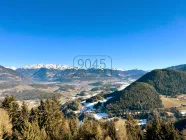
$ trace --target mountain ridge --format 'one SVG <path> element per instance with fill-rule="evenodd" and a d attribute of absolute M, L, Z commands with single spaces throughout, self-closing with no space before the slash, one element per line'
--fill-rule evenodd
<path fill-rule="evenodd" d="M 2 89 L 14 87 L 21 84 L 25 84 L 32 83 L 32 80 L 24 75 L 20 73 L 17 71 L 7 68 L 4 67 L 0 65 L 0 89 Z"/>
<path fill-rule="evenodd" d="M 76 68 L 71 66 L 60 64 L 31 64 L 33 65 L 29 65 L 21 67 L 21 69 L 38 69 L 42 68 L 53 69 L 63 70 L 68 69 L 74 69 Z"/>
<path fill-rule="evenodd" d="M 116 115 L 120 116 L 124 110 L 126 111 L 127 109 L 132 110 L 141 110 L 139 111 L 145 110 L 149 110 L 163 107 L 162 102 L 159 95 L 163 95 L 172 97 L 176 97 L 177 95 L 186 94 L 186 72 L 184 71 L 172 69 L 156 69 L 146 74 L 131 84 L 123 90 L 112 93 L 113 94 L 109 95 L 114 97 L 106 103 L 106 107 L 109 112 Z"/>
<path fill-rule="evenodd" d="M 70 69 L 77 69 L 79 68 L 63 64 L 44 64 L 40 63 L 42 64 L 34 64 L 22 66 L 23 67 L 8 66 L 5 68 L 14 69 L 12 70 L 21 69 L 38 69 L 42 68 L 51 69 L 61 70 Z M 116 68 L 112 68 L 112 70 L 123 71 L 138 70 L 148 71 L 150 70 L 145 70 L 136 68 L 132 69 L 126 69 Z M 93 69 L 95 68 L 91 68 L 89 69 Z"/>
<path fill-rule="evenodd" d="M 182 65 L 171 66 L 173 67 L 169 67 L 166 69 L 171 69 L 183 71 L 186 71 L 186 64 L 180 64 Z"/>

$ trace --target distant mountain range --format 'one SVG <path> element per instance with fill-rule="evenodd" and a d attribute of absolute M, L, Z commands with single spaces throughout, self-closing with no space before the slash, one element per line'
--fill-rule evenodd
<path fill-rule="evenodd" d="M 14 66 L 8 66 L 5 68 L 14 69 L 12 70 L 21 69 L 28 69 L 26 70 L 31 69 L 39 69 L 43 68 L 50 69 L 61 70 L 72 69 L 76 69 L 76 70 L 79 68 L 75 67 L 66 65 L 58 64 L 32 64 L 34 65 L 29 65 L 18 68 L 17 68 Z M 114 68 L 112 70 L 124 71 L 128 71 L 130 70 L 124 69 Z M 141 70 L 139 69 L 130 69 L 133 70 Z"/>
<path fill-rule="evenodd" d="M 138 79 L 147 73 L 148 73 L 148 71 L 137 69 L 130 70 L 114 69 L 103 69 L 105 70 L 99 69 L 79 69 L 71 66 L 56 64 L 34 64 L 32 65 L 24 66 L 20 68 L 11 67 L 5 68 L 1 66 L 2 68 L 15 73 L 15 75 L 20 75 L 26 79 L 26 81 L 31 80 L 34 82 L 69 82 L 75 80 L 93 80 L 97 79 L 114 78 L 122 80 L 126 80 L 131 79 L 137 80 Z M 186 65 L 179 65 L 177 66 L 170 67 L 167 69 L 171 69 L 180 70 L 186 71 Z M 5 79 L 5 74 L 3 75 L 0 71 L 0 80 Z M 12 82 L 13 81 L 18 77 L 14 76 L 16 78 L 12 78 Z M 10 75 L 8 78 L 8 73 L 6 78 L 10 80 Z M 22 81 L 24 81 L 23 78 Z"/>
<path fill-rule="evenodd" d="M 131 70 L 110 69 L 81 69 L 75 68 L 71 66 L 64 65 L 48 64 L 35 64 L 33 65 L 26 66 L 19 68 L 17 68 L 16 71 L 19 72 L 24 75 L 29 77 L 34 80 L 32 81 L 41 82 L 68 82 L 74 80 L 90 80 L 106 78 L 115 78 L 127 80 L 128 79 L 137 79 L 139 78 L 146 73 L 148 72 L 146 71 L 137 69 Z"/>
<path fill-rule="evenodd" d="M 71 69 L 77 69 L 74 67 L 65 65 L 55 64 L 32 64 L 34 65 L 30 65 L 21 67 L 21 69 L 39 69 L 43 68 L 50 69 L 62 70 Z"/>
<path fill-rule="evenodd" d="M 84 81 L 89 80 L 87 81 L 96 80 L 111 80 L 111 79 L 131 82 L 131 81 L 139 79 L 142 76 L 148 72 L 146 71 L 136 69 L 132 70 L 125 70 L 125 71 L 114 69 L 115 70 L 107 69 L 102 70 L 100 69 L 79 69 L 64 65 L 47 64 L 47 65 L 40 64 L 36 64 L 36 65 L 25 66 L 21 68 L 17 68 L 16 70 L 12 70 L 16 68 L 13 67 L 7 68 L 0 66 L 0 89 L 7 89 L 15 87 L 19 85 L 27 85 L 36 82 L 53 82 L 64 83 L 76 81 Z"/>

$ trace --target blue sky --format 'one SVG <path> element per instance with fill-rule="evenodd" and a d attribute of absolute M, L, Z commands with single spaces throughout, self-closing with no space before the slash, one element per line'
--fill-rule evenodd
<path fill-rule="evenodd" d="M 186 0 L 78 0 L 55 0 L 49 1 L 45 0 L 5 0 L 0 2 L 0 65 L 8 66 L 14 66 L 19 67 L 25 65 L 39 63 L 52 63 L 72 65 L 73 63 L 73 58 L 78 55 L 108 55 L 112 57 L 113 63 L 113 67 L 129 69 L 134 68 L 147 69 L 162 68 L 174 65 L 182 64 L 186 63 Z"/>

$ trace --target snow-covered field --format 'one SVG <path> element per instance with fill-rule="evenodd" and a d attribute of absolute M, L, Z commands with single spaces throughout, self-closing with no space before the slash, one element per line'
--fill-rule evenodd
<path fill-rule="evenodd" d="M 95 113 L 96 110 L 93 108 L 94 106 L 95 105 L 99 102 L 103 103 L 102 104 L 106 102 L 107 101 L 113 97 L 109 97 L 103 100 L 100 100 L 96 102 L 90 103 L 86 103 L 86 101 L 83 101 L 82 104 L 83 106 L 81 110 L 80 109 L 80 114 L 85 113 L 92 113 L 95 119 L 99 120 L 103 118 L 108 117 L 108 114 L 103 112 Z"/>
<path fill-rule="evenodd" d="M 96 113 L 98 114 L 93 114 L 95 119 L 97 120 L 101 120 L 100 119 L 108 117 L 108 114 L 106 113 Z"/>
<path fill-rule="evenodd" d="M 142 119 L 144 120 L 139 120 L 139 121 L 138 125 L 142 126 L 140 125 L 146 125 L 147 123 L 147 119 Z"/>
<path fill-rule="evenodd" d="M 118 88 L 118 91 L 124 90 L 126 87 L 130 85 L 131 84 L 128 84 L 120 86 L 120 88 Z"/>
<path fill-rule="evenodd" d="M 100 110 L 98 110 L 94 109 L 94 105 L 95 105 L 99 102 L 101 102 L 103 104 L 109 100 L 113 98 L 114 97 L 109 97 L 103 100 L 100 100 L 96 102 L 90 103 L 86 103 L 86 101 L 81 102 L 83 106 L 79 113 L 80 113 L 80 115 L 84 113 L 88 115 L 92 115 L 96 120 L 106 119 L 108 121 L 114 120 L 114 118 L 109 118 L 109 115 L 107 113 L 103 112 Z M 143 120 L 139 120 L 138 125 L 140 126 L 145 125 L 147 124 L 147 120 L 145 119 Z M 81 126 L 83 124 L 83 120 L 81 120 L 80 123 Z M 139 111 L 138 113 L 140 113 Z"/>

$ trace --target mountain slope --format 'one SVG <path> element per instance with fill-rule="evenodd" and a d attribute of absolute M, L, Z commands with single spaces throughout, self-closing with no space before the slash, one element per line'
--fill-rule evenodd
<path fill-rule="evenodd" d="M 0 66 L 0 88 L 2 89 L 6 88 L 13 87 L 20 84 L 26 84 L 31 83 L 31 79 L 29 78 L 28 78 L 20 73 L 11 69 L 6 68 L 2 66 Z"/>
<path fill-rule="evenodd" d="M 152 86 L 156 89 L 158 93 L 165 95 L 172 96 L 174 96 L 178 94 L 186 94 L 186 72 L 176 70 L 168 69 L 165 69 L 161 70 L 155 70 L 150 72 L 143 76 L 139 79 L 138 78 L 137 82 L 143 82 L 148 84 Z"/>
<path fill-rule="evenodd" d="M 135 82 L 122 91 L 118 92 L 115 94 L 116 96 L 107 102 L 106 105 L 107 110 L 111 113 L 119 116 L 123 114 L 122 113 L 128 110 L 148 110 L 152 109 L 159 108 L 163 107 L 162 102 L 158 93 L 153 86 L 150 85 L 145 83 L 139 82 Z"/>
<path fill-rule="evenodd" d="M 186 64 L 182 64 L 182 65 L 173 66 L 168 68 L 168 69 L 172 69 L 177 70 L 186 71 Z"/>
<path fill-rule="evenodd" d="M 30 81 L 30 79 L 26 77 L 22 74 L 14 70 L 7 68 L 6 68 L 2 66 L 0 66 L 0 80 L 11 81 Z"/>
<path fill-rule="evenodd" d="M 115 96 L 105 104 L 108 111 L 114 114 L 121 116 L 122 113 L 128 109 L 131 110 L 148 110 L 162 107 L 162 102 L 159 95 L 161 94 L 164 95 L 173 96 L 171 97 L 181 94 L 186 94 L 186 72 L 170 69 L 163 69 L 159 70 L 154 70 L 146 74 L 139 79 L 135 82 L 133 83 L 125 89 L 121 91 L 117 92 L 111 94 L 111 96 Z"/>
<path fill-rule="evenodd" d="M 41 82 L 46 82 L 44 81 L 48 82 L 53 81 L 54 74 L 55 75 L 60 71 L 58 70 L 43 68 L 42 68 L 40 69 L 34 73 L 31 77 L 32 78 L 34 78 L 32 79 L 39 82 L 43 81 Z"/>

